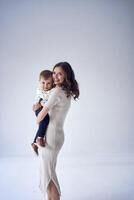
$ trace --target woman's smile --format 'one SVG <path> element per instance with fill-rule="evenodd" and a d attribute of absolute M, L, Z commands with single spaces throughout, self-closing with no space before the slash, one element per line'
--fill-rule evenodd
<path fill-rule="evenodd" d="M 56 67 L 53 72 L 53 78 L 55 85 L 60 85 L 64 82 L 65 78 L 65 73 L 61 67 Z"/>

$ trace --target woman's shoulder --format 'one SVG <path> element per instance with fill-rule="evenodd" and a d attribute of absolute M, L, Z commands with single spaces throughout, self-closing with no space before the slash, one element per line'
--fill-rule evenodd
<path fill-rule="evenodd" d="M 66 99 L 70 100 L 70 97 L 67 97 L 66 91 L 64 90 L 62 89 L 64 88 L 59 87 L 55 87 L 51 89 L 51 93 L 53 97 L 53 95 L 56 96 L 57 96 L 61 99 L 65 100 Z"/>
<path fill-rule="evenodd" d="M 55 87 L 51 89 L 50 92 L 53 93 L 59 93 L 60 92 L 60 88 Z"/>
<path fill-rule="evenodd" d="M 64 90 L 60 87 L 55 87 L 51 89 L 51 92 L 56 93 L 62 93 L 63 91 Z"/>
<path fill-rule="evenodd" d="M 61 92 L 60 93 L 61 89 L 57 87 L 55 87 L 51 89 L 50 92 L 50 96 L 55 98 L 55 97 L 59 96 Z"/>

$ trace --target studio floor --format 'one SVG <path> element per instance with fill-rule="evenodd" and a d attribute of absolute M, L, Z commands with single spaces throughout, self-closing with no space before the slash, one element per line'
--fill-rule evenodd
<path fill-rule="evenodd" d="M 59 156 L 57 168 L 57 172 L 62 194 L 61 200 L 134 200 L 134 160 L 132 157 L 124 156 L 106 156 L 68 157 L 64 158 Z M 33 155 L 34 156 L 28 157 L 5 157 L 0 159 L 0 175 L 1 179 L 0 184 L 0 199 L 5 200 L 45 200 L 45 199 L 40 191 L 38 186 L 39 182 L 38 165 L 39 161 L 37 157 Z"/>

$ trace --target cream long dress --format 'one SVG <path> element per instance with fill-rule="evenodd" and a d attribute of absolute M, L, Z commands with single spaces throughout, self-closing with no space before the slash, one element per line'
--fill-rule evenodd
<path fill-rule="evenodd" d="M 53 88 L 48 100 L 45 105 L 49 108 L 49 113 L 50 119 L 46 135 L 46 146 L 44 147 L 39 147 L 39 152 L 40 170 L 39 172 L 40 176 L 39 187 L 42 192 L 46 195 L 47 188 L 51 180 L 52 180 L 57 188 L 60 196 L 61 192 L 59 184 L 56 173 L 56 167 L 57 157 L 60 150 L 64 142 L 64 133 L 63 129 L 64 121 L 70 106 L 71 102 L 71 97 L 67 98 L 66 95 L 65 91 L 60 88 Z"/>

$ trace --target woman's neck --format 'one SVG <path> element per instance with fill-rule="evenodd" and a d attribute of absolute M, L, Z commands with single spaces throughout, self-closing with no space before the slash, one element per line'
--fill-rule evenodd
<path fill-rule="evenodd" d="M 61 88 L 61 85 L 57 85 L 54 87 L 58 88 Z"/>

